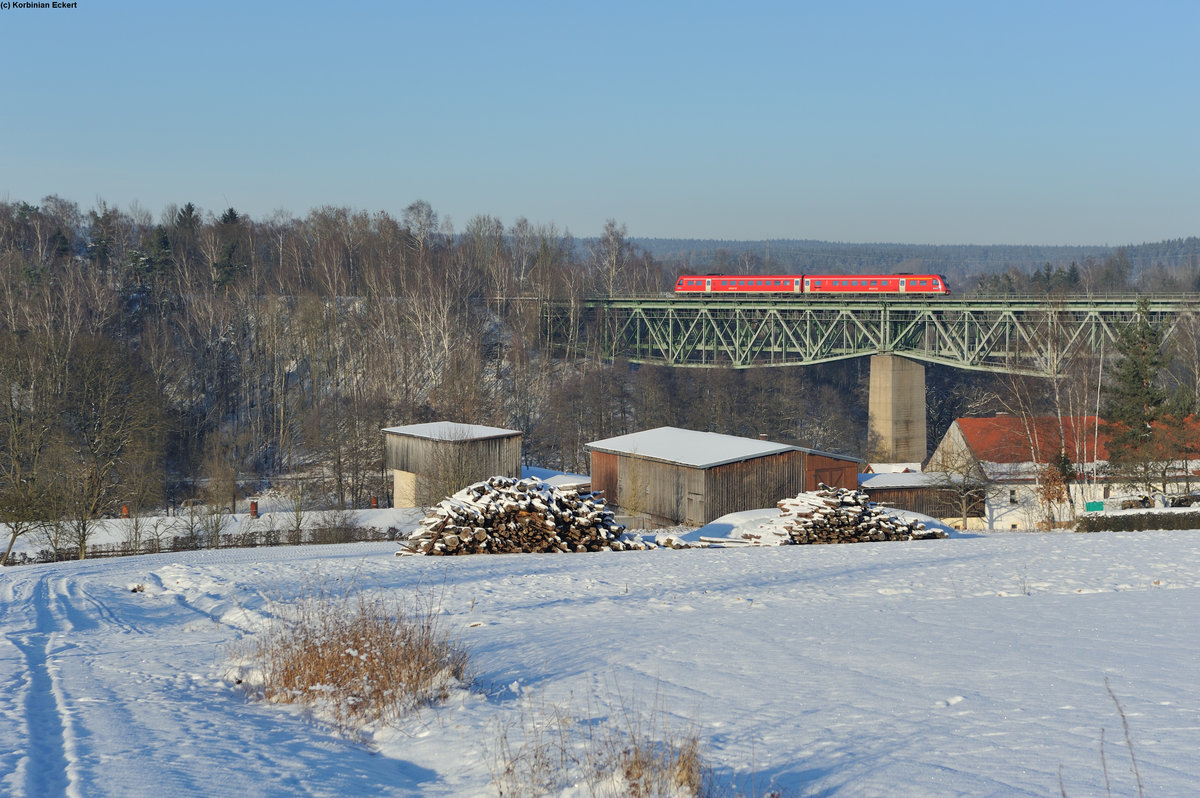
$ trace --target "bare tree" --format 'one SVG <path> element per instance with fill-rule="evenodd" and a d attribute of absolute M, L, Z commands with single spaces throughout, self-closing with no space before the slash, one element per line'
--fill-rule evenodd
<path fill-rule="evenodd" d="M 608 296 L 613 296 L 626 289 L 628 284 L 628 271 L 632 255 L 632 248 L 627 239 L 626 225 L 618 225 L 614 219 L 608 219 L 601 235 L 591 248 L 590 259 L 598 290 Z"/>
<path fill-rule="evenodd" d="M 136 470 L 145 466 L 161 448 L 161 433 L 164 421 L 159 397 L 152 391 L 150 379 L 136 368 L 128 353 L 106 339 L 87 338 L 80 341 L 72 354 L 74 367 L 65 397 L 63 415 L 70 454 L 65 471 L 68 479 L 67 508 L 74 525 L 74 534 L 80 559 L 84 558 L 94 521 L 104 513 L 113 511 Z"/>
<path fill-rule="evenodd" d="M 48 518 L 52 473 L 48 471 L 48 461 L 58 433 L 58 410 L 60 403 L 44 361 L 45 349 L 27 337 L 0 331 L 0 447 L 0 521 L 9 527 L 10 537 L 0 565 L 6 562 L 17 539 L 33 531 Z"/>
<path fill-rule="evenodd" d="M 1003 488 L 990 479 L 978 461 L 965 445 L 960 446 L 948 444 L 935 450 L 924 472 L 932 478 L 933 486 L 940 496 L 950 497 L 960 519 L 961 529 L 968 529 L 968 517 L 982 516 L 989 499 L 1002 493 Z"/>

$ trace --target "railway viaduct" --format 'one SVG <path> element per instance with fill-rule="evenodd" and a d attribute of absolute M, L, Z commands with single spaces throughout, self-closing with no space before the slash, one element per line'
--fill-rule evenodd
<path fill-rule="evenodd" d="M 1200 295 L 1129 295 L 1097 297 L 974 297 L 748 298 L 651 296 L 594 298 L 547 308 L 546 319 L 551 335 L 566 342 L 568 325 L 583 322 L 589 340 L 599 345 L 602 356 L 627 358 L 630 362 L 683 367 L 755 368 L 814 364 L 870 356 L 869 429 L 881 459 L 898 462 L 920 462 L 926 457 L 925 363 L 938 363 L 965 369 L 1049 377 L 1057 374 L 1077 353 L 1110 351 L 1117 331 L 1143 313 L 1164 330 L 1164 339 L 1200 333 Z"/>

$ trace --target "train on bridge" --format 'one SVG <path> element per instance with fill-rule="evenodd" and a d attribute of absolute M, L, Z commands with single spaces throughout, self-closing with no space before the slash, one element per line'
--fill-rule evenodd
<path fill-rule="evenodd" d="M 679 276 L 673 291 L 678 295 L 704 294 L 709 295 L 760 294 L 773 295 L 856 295 L 889 294 L 941 295 L 951 293 L 945 278 L 938 274 L 921 274 L 898 273 L 894 274 L 859 274 L 727 275 L 716 274 Z"/>

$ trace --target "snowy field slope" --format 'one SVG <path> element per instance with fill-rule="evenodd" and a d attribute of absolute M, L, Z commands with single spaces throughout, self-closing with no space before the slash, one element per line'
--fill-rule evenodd
<path fill-rule="evenodd" d="M 1119 711 L 1106 689 L 1106 679 L 1124 709 L 1146 795 L 1193 795 L 1200 780 L 1200 531 L 1132 534 L 1032 534 L 841 546 L 675 550 L 596 554 L 396 558 L 394 544 L 204 551 L 12 568 L 0 571 L 0 794 L 19 796 L 458 796 L 487 795 L 499 729 L 514 729 L 523 707 L 567 707 L 582 721 L 598 724 L 644 706 L 663 705 L 680 725 L 694 724 L 719 782 L 747 792 L 773 783 L 793 795 L 898 796 L 1049 796 L 1093 796 L 1106 794 L 1103 752 L 1113 795 L 1137 793 Z M 250 703 L 229 680 L 236 652 L 284 599 L 315 579 L 356 581 L 397 592 L 443 592 L 444 622 L 471 648 L 478 687 L 395 728 L 375 730 L 368 746 L 344 741 L 294 708 Z"/>

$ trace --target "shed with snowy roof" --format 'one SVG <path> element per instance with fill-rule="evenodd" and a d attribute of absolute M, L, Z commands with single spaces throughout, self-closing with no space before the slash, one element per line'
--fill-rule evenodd
<path fill-rule="evenodd" d="M 963 512 L 970 518 L 983 518 L 985 490 L 970 483 L 964 475 L 941 472 L 877 472 L 859 474 L 859 487 L 875 502 L 890 508 L 910 511 L 946 520 L 958 517 L 954 524 L 961 525 Z"/>
<path fill-rule="evenodd" d="M 386 428 L 382 430 L 384 438 L 384 467 L 393 473 L 393 504 L 397 507 L 429 506 L 471 484 L 493 476 L 521 477 L 521 432 L 500 428 L 443 421 Z"/>
<path fill-rule="evenodd" d="M 775 506 L 780 499 L 816 488 L 818 483 L 854 489 L 862 462 L 856 459 L 769 441 L 670 427 L 662 427 L 589 443 L 592 485 L 626 514 L 660 524 L 702 525 L 728 513 Z"/>

